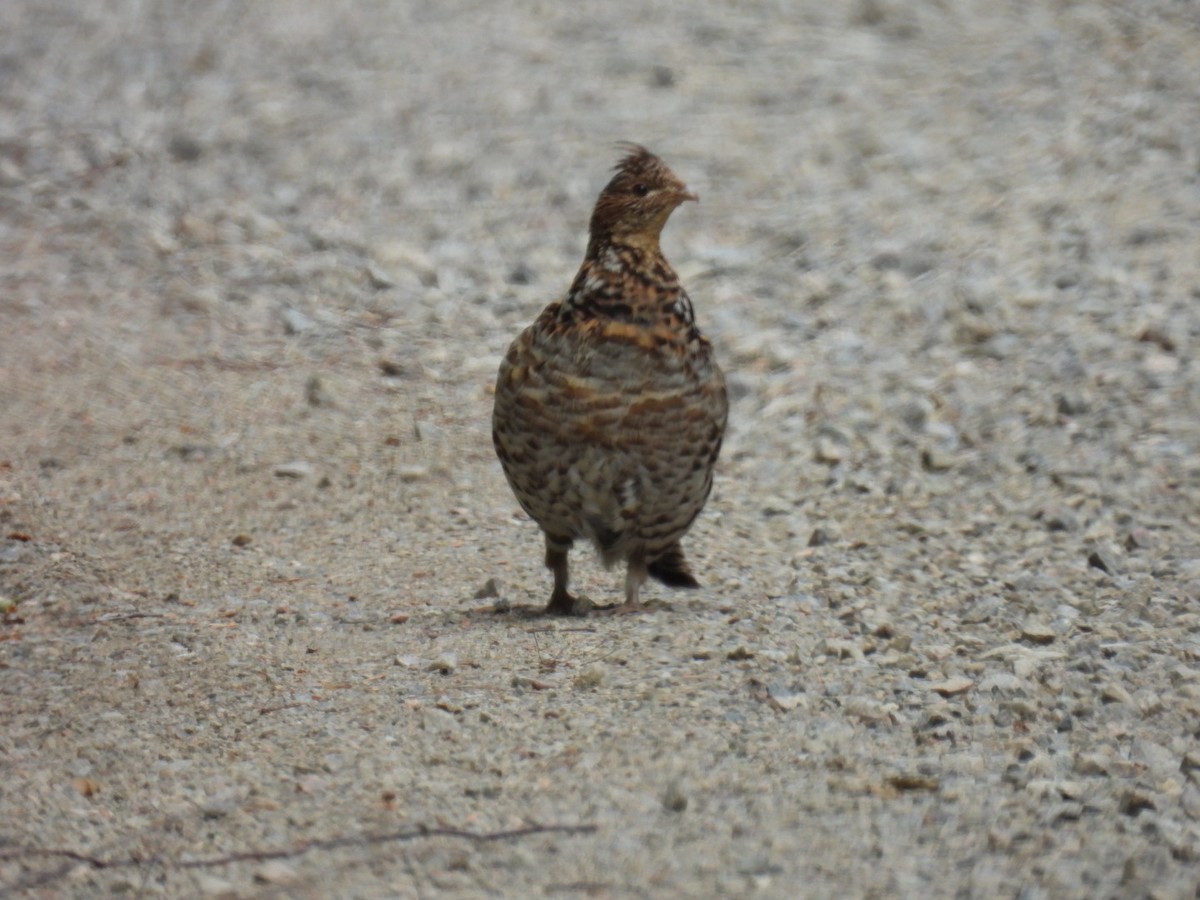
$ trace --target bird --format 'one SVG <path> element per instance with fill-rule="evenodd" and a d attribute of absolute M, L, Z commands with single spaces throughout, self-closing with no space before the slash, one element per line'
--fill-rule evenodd
<path fill-rule="evenodd" d="M 548 306 L 512 343 L 500 364 L 494 392 L 493 444 L 515 499 L 544 533 L 545 563 L 554 577 L 545 614 L 584 615 L 594 609 L 638 611 L 640 590 L 649 576 L 672 588 L 699 588 L 680 542 L 707 502 L 728 419 L 727 386 L 711 345 L 696 326 L 693 304 L 659 246 L 662 229 L 677 206 L 698 199 L 660 158 L 639 144 L 621 143 L 624 154 L 593 207 L 584 261 L 565 295 Z M 569 593 L 569 553 L 575 541 L 592 542 L 605 566 L 626 564 L 624 603 L 601 606 Z"/>

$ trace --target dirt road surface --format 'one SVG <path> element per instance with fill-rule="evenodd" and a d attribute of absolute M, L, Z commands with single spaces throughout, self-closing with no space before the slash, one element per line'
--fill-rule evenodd
<path fill-rule="evenodd" d="M 172 2 L 5 0 L 0 18 L 0 894 L 37 897 L 830 897 L 1195 898 L 1200 879 L 1200 24 L 1194 4 L 881 0 L 675 4 Z M 618 140 L 642 141 L 701 195 L 672 218 L 664 244 L 729 375 L 734 410 L 713 496 L 686 544 L 706 587 L 690 594 L 651 588 L 649 613 L 560 621 L 530 615 L 549 593 L 537 526 L 520 515 L 490 448 L 491 383 L 506 343 L 571 281 Z M 578 588 L 600 603 L 620 599 L 620 576 L 578 552 Z"/>

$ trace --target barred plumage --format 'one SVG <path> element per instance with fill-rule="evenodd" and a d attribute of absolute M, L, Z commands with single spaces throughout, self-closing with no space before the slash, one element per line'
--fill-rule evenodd
<path fill-rule="evenodd" d="M 679 542 L 707 501 L 726 424 L 728 406 L 724 379 L 708 343 L 695 326 L 692 304 L 660 250 L 659 235 L 671 213 L 681 202 L 697 199 L 660 159 L 638 145 L 628 145 L 628 153 L 599 197 L 592 216 L 586 257 L 564 300 L 553 303 L 511 344 L 497 375 L 492 438 L 502 466 L 519 503 L 545 533 L 546 563 L 555 577 L 547 613 L 570 614 L 585 611 L 568 590 L 568 553 L 575 539 L 592 540 L 607 566 L 623 560 L 627 566 L 625 603 L 632 606 L 647 575 L 673 587 L 698 587 Z"/>

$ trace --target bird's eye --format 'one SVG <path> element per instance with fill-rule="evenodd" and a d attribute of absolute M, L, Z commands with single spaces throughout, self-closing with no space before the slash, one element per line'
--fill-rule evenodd
<path fill-rule="evenodd" d="M 646 196 L 649 192 L 649 187 L 642 183 L 638 183 L 632 189 L 634 194 L 640 197 Z"/>

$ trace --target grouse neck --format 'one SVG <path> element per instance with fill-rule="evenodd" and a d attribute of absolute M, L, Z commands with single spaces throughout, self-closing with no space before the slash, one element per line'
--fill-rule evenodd
<path fill-rule="evenodd" d="M 593 262 L 615 271 L 617 266 L 623 268 L 633 266 L 667 264 L 661 248 L 658 234 L 638 233 L 630 233 L 617 236 L 610 233 L 590 236 L 584 262 Z"/>
<path fill-rule="evenodd" d="M 690 304 L 680 286 L 677 275 L 663 256 L 656 244 L 646 249 L 626 243 L 593 243 L 563 303 L 562 314 L 570 318 L 578 316 L 614 319 L 646 326 L 660 324 L 690 326 L 693 321 Z"/>
<path fill-rule="evenodd" d="M 580 271 L 591 273 L 593 283 L 603 280 L 616 283 L 626 290 L 645 290 L 649 288 L 668 288 L 678 286 L 678 277 L 662 252 L 657 240 L 647 241 L 610 240 L 602 243 L 594 242 L 590 247 Z"/>

